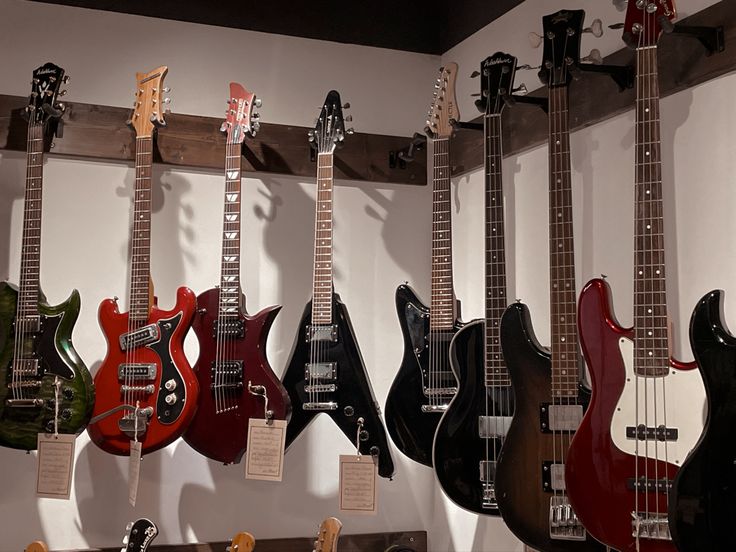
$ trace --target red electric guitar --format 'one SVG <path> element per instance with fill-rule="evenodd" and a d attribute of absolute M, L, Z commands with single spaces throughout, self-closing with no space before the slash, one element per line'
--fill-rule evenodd
<path fill-rule="evenodd" d="M 265 352 L 268 332 L 281 306 L 269 307 L 252 316 L 245 311 L 245 297 L 240 284 L 241 202 L 241 157 L 242 143 L 246 135 L 254 135 L 259 126 L 257 114 L 252 109 L 260 105 L 260 100 L 238 83 L 230 83 L 230 96 L 226 120 L 220 129 L 227 133 L 225 168 L 226 181 L 225 185 L 221 272 L 220 287 L 204 291 L 197 299 L 198 309 L 193 321 L 193 328 L 199 341 L 200 353 L 195 369 L 201 390 L 197 414 L 184 435 L 184 440 L 197 451 L 210 458 L 227 464 L 239 462 L 246 449 L 249 419 L 267 416 L 280 419 L 288 419 L 291 409 L 288 393 L 270 367 Z"/>
<path fill-rule="evenodd" d="M 153 133 L 156 126 L 165 126 L 164 116 L 163 81 L 168 69 L 161 66 L 146 74 L 138 73 L 135 107 L 130 123 L 135 129 L 136 141 L 134 205 L 130 239 L 131 249 L 128 313 L 120 313 L 116 299 L 105 299 L 99 307 L 99 321 L 108 343 L 108 353 L 94 377 L 97 394 L 92 421 L 87 428 L 92 441 L 105 451 L 121 455 L 129 454 L 131 439 L 142 442 L 142 452 L 150 452 L 166 446 L 182 434 L 191 421 L 196 410 L 199 387 L 195 376 L 184 354 L 182 344 L 196 308 L 194 292 L 185 287 L 178 288 L 176 306 L 170 311 L 159 310 L 150 276 L 151 185 Z"/>
<path fill-rule="evenodd" d="M 671 359 L 665 285 L 664 232 L 657 62 L 657 43 L 663 23 L 675 18 L 672 0 L 629 0 L 624 39 L 636 49 L 637 69 L 636 87 L 634 303 L 634 328 L 623 328 L 613 314 L 610 288 L 604 280 L 596 279 L 588 283 L 581 294 L 578 306 L 578 327 L 583 350 L 592 379 L 592 399 L 568 451 L 565 479 L 570 502 L 586 529 L 597 539 L 621 552 L 673 552 L 677 549 L 671 540 L 668 522 L 668 500 L 675 474 L 701 433 L 702 402 L 691 398 L 704 395 L 703 383 L 694 363 L 684 364 Z"/>

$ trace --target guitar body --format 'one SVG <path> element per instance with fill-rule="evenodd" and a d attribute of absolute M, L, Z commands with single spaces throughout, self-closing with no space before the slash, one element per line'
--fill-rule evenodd
<path fill-rule="evenodd" d="M 129 314 L 119 312 L 116 302 L 111 299 L 104 300 L 99 307 L 99 322 L 108 343 L 107 354 L 95 376 L 97 395 L 94 412 L 94 417 L 126 404 L 121 387 L 125 383 L 118 373 L 121 366 L 127 363 L 134 363 L 153 367 L 155 371 L 154 377 L 134 381 L 134 385 L 153 385 L 153 393 L 139 392 L 134 394 L 133 404 L 139 400 L 141 409 L 152 408 L 147 429 L 144 434 L 138 433 L 138 440 L 142 442 L 142 452 L 152 452 L 170 444 L 185 431 L 196 411 L 199 388 L 197 380 L 184 354 L 183 341 L 190 326 L 196 307 L 196 299 L 193 292 L 184 286 L 177 289 L 177 299 L 175 307 L 169 311 L 160 310 L 155 301 L 146 324 L 156 332 L 155 339 L 144 345 L 135 348 L 127 354 L 121 347 L 120 340 L 129 330 Z M 87 427 L 92 441 L 106 452 L 119 455 L 128 455 L 133 434 L 132 429 L 125 432 L 119 427 L 126 412 L 121 410 L 103 418 Z M 163 387 L 172 379 L 175 384 L 173 394 L 177 397 L 174 404 L 167 404 L 166 398 L 171 392 Z"/>
<path fill-rule="evenodd" d="M 672 538 L 680 552 L 712 552 L 736 549 L 736 441 L 733 437 L 733 429 L 736 425 L 736 340 L 728 331 L 723 321 L 723 291 L 715 290 L 703 297 L 695 308 L 690 325 L 690 339 L 697 364 L 704 380 L 708 407 L 708 415 L 704 430 L 699 441 L 678 472 L 670 495 L 669 516 Z"/>
<path fill-rule="evenodd" d="M 309 395 L 305 390 L 305 366 L 310 363 L 310 344 L 307 340 L 307 326 L 311 325 L 312 313 L 312 300 L 307 304 L 302 317 L 289 364 L 283 377 L 283 383 L 288 392 L 293 409 L 286 436 L 286 447 L 290 445 L 318 414 L 323 413 L 331 417 L 351 443 L 355 444 L 358 427 L 357 418 L 364 418 L 365 440 L 360 441 L 360 454 L 377 456 L 379 476 L 390 478 L 394 472 L 394 466 L 379 408 L 374 396 L 346 307 L 334 292 L 332 298 L 333 323 L 337 328 L 337 342 L 321 342 L 320 346 L 324 352 L 319 360 L 335 363 L 337 378 L 336 391 L 329 394 L 329 400 L 337 402 L 336 410 L 310 411 L 304 410 L 303 406 L 310 401 Z"/>
<path fill-rule="evenodd" d="M 503 441 L 499 438 L 486 439 L 479 436 L 479 419 L 492 413 L 496 416 L 492 425 L 496 427 L 508 427 L 509 418 L 513 415 L 513 398 L 511 388 L 487 388 L 485 382 L 485 320 L 475 320 L 458 331 L 451 343 L 450 350 L 450 361 L 459 384 L 458 391 L 438 424 L 434 442 L 434 465 L 435 473 L 444 492 L 458 506 L 478 514 L 499 515 L 497 506 L 484 505 L 484 486 L 481 481 L 479 467 L 483 461 L 497 460 Z"/>
<path fill-rule="evenodd" d="M 552 384 L 550 355 L 538 342 L 532 328 L 528 308 L 523 303 L 514 303 L 507 308 L 501 320 L 501 345 L 513 388 L 515 400 L 515 410 L 498 463 L 496 478 L 496 492 L 499 508 L 506 524 L 517 537 L 531 547 L 544 552 L 583 551 L 597 551 L 606 549 L 588 534 L 585 540 L 578 541 L 550 538 L 550 501 L 554 492 L 544 490 L 543 475 L 543 463 L 555 460 L 555 447 L 557 443 L 557 460 L 560 460 L 561 451 L 553 433 L 544 433 L 541 429 L 540 412 L 543 406 L 552 403 Z M 586 392 L 581 388 L 577 403 L 585 405 L 587 398 Z"/>
<path fill-rule="evenodd" d="M 58 432 L 66 434 L 78 434 L 85 428 L 91 416 L 95 395 L 91 375 L 73 347 L 72 334 L 80 309 L 80 295 L 75 289 L 66 301 L 56 306 L 48 305 L 43 294 L 39 296 L 38 308 L 41 321 L 41 332 L 30 335 L 24 344 L 24 353 L 39 360 L 40 377 L 24 378 L 24 380 L 38 382 L 40 386 L 24 389 L 23 397 L 43 400 L 44 404 L 37 407 L 12 407 L 6 405 L 6 399 L 13 399 L 13 392 L 8 386 L 13 382 L 11 369 L 15 345 L 15 325 L 18 303 L 18 290 L 6 282 L 0 282 L 0 391 L 0 445 L 23 450 L 35 450 L 37 446 L 37 433 L 54 431 L 55 398 L 56 394 L 55 381 L 57 375 L 61 381 Z"/>
<path fill-rule="evenodd" d="M 405 284 L 401 284 L 396 290 L 396 304 L 398 317 L 404 340 L 404 356 L 398 372 L 389 391 L 386 402 L 386 426 L 393 441 L 401 452 L 413 460 L 430 467 L 432 466 L 432 451 L 435 432 L 443 412 L 422 412 L 422 406 L 429 404 L 429 399 L 423 389 L 431 385 L 442 387 L 456 387 L 457 383 L 454 375 L 450 371 L 440 375 L 439 385 L 430 382 L 430 348 L 434 347 L 435 358 L 445 359 L 444 366 L 449 369 L 449 351 L 451 339 L 462 325 L 456 320 L 452 331 L 442 333 L 442 339 L 435 344 L 430 342 L 430 310 L 419 299 L 413 289 Z"/>
<path fill-rule="evenodd" d="M 245 314 L 239 315 L 244 327 L 244 337 L 223 340 L 219 346 L 227 351 L 227 359 L 241 361 L 243 369 L 243 388 L 227 394 L 228 408 L 219 412 L 213 387 L 214 378 L 213 365 L 217 356 L 218 341 L 215 337 L 215 324 L 218 319 L 220 300 L 219 289 L 210 289 L 197 296 L 197 311 L 191 324 L 199 342 L 200 350 L 199 357 L 194 367 L 200 390 L 196 415 L 182 437 L 190 446 L 208 458 L 227 464 L 240 462 L 246 448 L 249 422 L 250 418 L 265 418 L 264 399 L 249 392 L 248 384 L 264 386 L 268 397 L 268 407 L 277 419 L 288 420 L 291 409 L 288 394 L 272 370 L 266 358 L 266 343 L 270 329 L 281 307 L 275 306 L 267 308 L 252 316 Z M 244 296 L 239 304 L 245 304 Z"/>
<path fill-rule="evenodd" d="M 694 401 L 682 401 L 667 411 L 667 426 L 679 427 L 678 442 L 668 444 L 669 457 L 659 448 L 658 459 L 633 454 L 638 441 L 625 438 L 626 425 L 636 426 L 636 419 L 631 415 L 636 398 L 635 388 L 637 377 L 633 370 L 633 331 L 620 326 L 613 315 L 610 288 L 604 280 L 594 279 L 587 284 L 581 293 L 578 306 L 578 317 L 581 345 L 590 373 L 593 390 L 590 404 L 574 437 L 568 453 L 565 478 L 571 504 L 587 529 L 594 537 L 621 552 L 675 552 L 675 545 L 666 539 L 639 538 L 632 537 L 632 515 L 636 502 L 636 494 L 627 481 L 634 481 L 637 475 L 648 474 L 652 477 L 674 479 L 678 465 L 661 460 L 667 457 L 674 460 L 684 457 L 697 440 L 697 436 L 688 435 L 677 421 L 693 416 L 699 420 L 701 406 Z M 667 494 L 663 492 L 639 492 L 639 504 L 649 504 L 648 511 L 663 516 L 666 524 Z M 674 385 L 684 385 L 689 389 L 698 389 L 697 371 L 686 372 L 678 370 Z M 672 367 L 678 369 L 694 367 L 672 362 Z M 644 441 L 639 441 L 639 447 L 644 448 Z"/>

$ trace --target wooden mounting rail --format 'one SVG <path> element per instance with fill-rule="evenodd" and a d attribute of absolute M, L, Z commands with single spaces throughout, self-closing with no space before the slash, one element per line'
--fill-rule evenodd
<path fill-rule="evenodd" d="M 697 39 L 675 33 L 662 35 L 658 47 L 660 96 L 665 97 L 736 70 L 736 1 L 723 0 L 677 23 L 689 26 L 723 26 L 726 51 L 706 57 L 706 50 Z M 579 78 L 570 85 L 570 131 L 575 131 L 609 119 L 634 108 L 635 90 L 630 88 L 622 92 L 608 75 L 581 72 Z M 516 154 L 547 142 L 548 126 L 546 114 L 538 107 L 518 104 L 503 110 L 502 120 L 504 152 L 505 156 Z M 456 132 L 452 146 L 452 163 L 453 176 L 458 176 L 478 169 L 484 165 L 483 132 L 461 129 Z M 624 48 L 604 58 L 604 64 L 617 65 L 634 64 L 635 51 L 628 48 Z M 547 96 L 547 87 L 542 87 L 529 93 L 534 97 Z M 482 122 L 481 115 L 472 122 Z"/>
<path fill-rule="evenodd" d="M 63 119 L 63 137 L 54 140 L 53 155 L 133 162 L 135 134 L 126 123 L 131 113 L 131 109 L 80 103 L 66 102 L 67 110 Z M 345 146 L 335 154 L 335 178 L 380 183 L 426 185 L 426 157 L 424 151 L 417 155 L 417 161 L 402 169 L 389 167 L 388 160 L 389 151 L 399 150 L 406 147 L 412 138 L 361 133 L 357 133 L 345 139 Z M 154 149 L 154 162 L 177 166 L 223 170 L 225 155 L 225 134 L 219 131 L 222 121 L 216 118 L 172 113 L 166 116 L 167 126 L 159 130 Z M 315 179 L 317 165 L 311 161 L 306 127 L 263 123 L 255 139 L 247 139 L 243 147 L 243 171 L 297 176 Z M 27 102 L 27 97 L 0 95 L 0 149 L 26 151 L 27 122 L 21 117 Z"/>

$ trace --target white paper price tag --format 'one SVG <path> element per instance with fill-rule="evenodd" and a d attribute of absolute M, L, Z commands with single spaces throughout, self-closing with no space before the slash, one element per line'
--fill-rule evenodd
<path fill-rule="evenodd" d="M 75 444 L 76 436 L 67 434 L 55 434 L 38 433 L 37 438 L 38 461 L 37 472 L 37 484 L 36 493 L 37 497 L 62 499 L 69 500 L 72 482 Z"/>
<path fill-rule="evenodd" d="M 283 465 L 285 445 L 286 420 L 273 420 L 268 425 L 265 419 L 251 418 L 249 423 L 245 469 L 245 478 L 249 479 L 273 481 L 281 481 L 283 474 Z"/>
<path fill-rule="evenodd" d="M 371 455 L 340 455 L 339 461 L 340 471 L 340 486 L 339 503 L 340 511 L 353 514 L 376 515 L 377 511 L 377 467 Z"/>
<path fill-rule="evenodd" d="M 130 444 L 129 471 L 129 480 L 128 484 L 129 498 L 129 502 L 132 507 L 135 507 L 136 503 L 139 483 L 140 470 L 142 451 L 142 443 L 138 441 L 131 441 Z"/>

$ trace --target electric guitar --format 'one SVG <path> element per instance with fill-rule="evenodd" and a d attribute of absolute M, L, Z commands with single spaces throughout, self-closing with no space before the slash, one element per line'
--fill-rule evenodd
<path fill-rule="evenodd" d="M 513 412 L 513 396 L 509 374 L 503 359 L 500 341 L 500 320 L 508 304 L 505 265 L 504 222 L 502 176 L 502 140 L 501 117 L 506 100 L 511 95 L 517 59 L 499 51 L 483 61 L 480 68 L 481 92 L 476 105 L 484 115 L 485 161 L 485 319 L 470 322 L 456 334 L 450 345 L 450 363 L 460 386 L 438 426 L 434 440 L 434 469 L 442 489 L 453 502 L 466 509 L 480 514 L 498 515 L 495 482 L 496 466 Z"/>
<path fill-rule="evenodd" d="M 42 541 L 34 541 L 26 547 L 24 552 L 49 552 L 48 546 Z"/>
<path fill-rule="evenodd" d="M 342 527 L 342 523 L 337 518 L 331 517 L 327 517 L 321 524 L 314 542 L 313 552 L 337 552 L 337 544 L 340 531 Z"/>
<path fill-rule="evenodd" d="M 184 354 L 182 345 L 196 307 L 196 300 L 192 291 L 185 287 L 178 288 L 176 306 L 168 312 L 158 308 L 150 276 L 150 254 L 153 133 L 155 126 L 164 126 L 163 81 L 168 69 L 162 65 L 148 73 L 137 73 L 136 101 L 131 121 L 136 133 L 135 178 L 133 218 L 130 232 L 131 254 L 128 304 L 129 312 L 120 313 L 116 299 L 105 299 L 99 307 L 99 321 L 108 343 L 107 355 L 95 375 L 97 394 L 93 419 L 87 429 L 91 440 L 106 452 L 119 455 L 129 455 L 131 440 L 141 441 L 142 452 L 151 452 L 166 446 L 182 434 L 194 416 L 197 404 L 198 382 Z"/>
<path fill-rule="evenodd" d="M 460 120 L 455 93 L 457 63 L 448 63 L 440 71 L 426 129 L 432 151 L 430 162 L 433 190 L 431 304 L 429 309 L 420 301 L 413 289 L 406 284 L 400 285 L 396 292 L 396 307 L 404 342 L 404 357 L 386 399 L 386 424 L 392 439 L 401 452 L 413 460 L 432 467 L 432 450 L 434 435 L 442 414 L 457 390 L 457 381 L 450 366 L 449 351 L 450 341 L 461 326 L 458 318 L 460 308 L 454 294 L 452 263 L 452 245 L 449 141 L 453 131 L 451 120 Z"/>
<path fill-rule="evenodd" d="M 346 308 L 333 288 L 332 242 L 333 232 L 333 153 L 350 129 L 346 132 L 339 93 L 333 90 L 328 93 L 314 129 L 309 132 L 309 138 L 317 151 L 317 194 L 316 199 L 313 295 L 304 311 L 297 333 L 289 364 L 283 376 L 283 382 L 289 394 L 293 408 L 291 419 L 287 427 L 286 446 L 290 445 L 318 414 L 325 413 L 336 423 L 351 443 L 355 444 L 358 433 L 361 454 L 369 454 L 377 458 L 379 475 L 390 478 L 395 470 L 383 424 Z"/>
<path fill-rule="evenodd" d="M 515 395 L 515 410 L 497 466 L 496 481 L 496 496 L 503 519 L 514 534 L 530 547 L 547 552 L 604 550 L 589 535 L 570 506 L 565 488 L 564 471 L 569 443 L 581 419 L 587 397 L 580 385 L 580 364 L 575 317 L 575 278 L 568 103 L 568 87 L 572 79 L 571 71 L 580 63 L 580 41 L 584 17 L 583 10 L 563 10 L 543 18 L 544 52 L 539 76 L 549 89 L 549 231 L 551 351 L 541 347 L 534 333 L 528 307 L 519 301 L 508 307 L 502 316 L 500 332 L 502 349 Z"/>
<path fill-rule="evenodd" d="M 77 434 L 88 424 L 94 401 L 94 390 L 91 375 L 72 345 L 72 333 L 80 311 L 80 295 L 75 289 L 66 301 L 56 306 L 49 305 L 40 288 L 40 258 L 44 146 L 64 112 L 64 106 L 56 100 L 65 93 L 59 87 L 68 81 L 63 69 L 49 62 L 33 71 L 32 90 L 26 112 L 28 117 L 27 160 L 19 289 L 7 282 L 0 282 L 0 445 L 23 450 L 36 450 L 38 432 Z"/>
<path fill-rule="evenodd" d="M 252 534 L 245 532 L 241 532 L 236 534 L 232 540 L 230 545 L 226 548 L 226 552 L 253 552 L 255 545 L 255 540 Z M 235 83 L 231 83 L 231 88 Z"/>
<path fill-rule="evenodd" d="M 291 411 L 288 394 L 271 368 L 266 357 L 266 344 L 268 333 L 280 307 L 269 307 L 252 316 L 246 313 L 244 296 L 240 286 L 241 232 L 241 165 L 242 143 L 246 135 L 254 135 L 259 125 L 254 109 L 261 101 L 237 83 L 230 83 L 229 109 L 221 130 L 227 133 L 221 272 L 220 286 L 201 293 L 197 299 L 198 310 L 194 317 L 192 326 L 199 342 L 199 357 L 194 367 L 200 390 L 197 412 L 183 437 L 190 446 L 207 457 L 227 464 L 239 462 L 245 452 L 250 418 L 263 418 L 266 411 L 271 418 L 287 419 Z"/>
<path fill-rule="evenodd" d="M 120 552 L 146 552 L 153 541 L 157 536 L 159 531 L 156 525 L 151 521 L 145 518 L 141 518 L 127 525 L 126 530 L 126 534 L 123 539 L 123 546 Z"/>
<path fill-rule="evenodd" d="M 636 49 L 636 92 L 634 216 L 634 328 L 622 328 L 613 313 L 610 286 L 601 279 L 592 280 L 583 288 L 578 306 L 580 340 L 592 380 L 592 400 L 569 451 L 565 477 L 571 503 L 588 531 L 599 540 L 620 551 L 662 552 L 676 550 L 668 527 L 668 498 L 672 493 L 672 483 L 679 464 L 696 443 L 700 433 L 691 429 L 702 416 L 702 402 L 693 400 L 675 402 L 673 390 L 680 389 L 678 396 L 703 394 L 703 383 L 694 363 L 684 365 L 671 358 L 667 310 L 659 99 L 657 68 L 657 41 L 661 32 L 661 19 L 674 20 L 675 11 L 671 0 L 637 2 L 629 0 L 624 39 Z"/>

